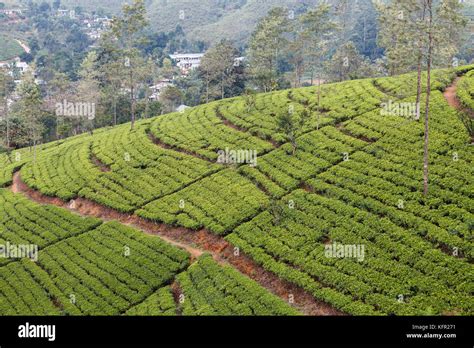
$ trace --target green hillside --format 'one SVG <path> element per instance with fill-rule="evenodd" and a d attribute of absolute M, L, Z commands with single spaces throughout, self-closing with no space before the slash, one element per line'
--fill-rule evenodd
<path fill-rule="evenodd" d="M 414 103 L 416 91 L 416 74 L 323 85 L 321 108 L 317 107 L 316 86 L 257 95 L 254 108 L 249 111 L 242 98 L 233 98 L 138 122 L 133 132 L 129 124 L 97 131 L 93 136 L 83 135 L 41 147 L 35 161 L 28 149 L 0 157 L 0 185 L 11 184 L 13 172 L 19 170 L 21 178 L 30 188 L 65 201 L 82 197 L 120 212 L 137 215 L 145 220 L 197 231 L 203 229 L 228 241 L 266 270 L 299 287 L 341 312 L 358 315 L 473 315 L 474 253 L 474 147 L 469 146 L 469 135 L 456 110 L 448 104 L 441 91 L 472 67 L 434 71 L 431 84 L 430 143 L 430 193 L 423 196 L 423 122 L 381 113 L 382 103 Z M 167 287 L 175 276 L 183 294 L 192 300 L 178 310 L 184 314 L 296 314 L 270 295 L 257 295 L 264 290 L 231 268 L 222 268 L 205 256 L 188 268 L 187 253 L 126 227 L 108 223 L 98 226 L 95 220 L 81 222 L 59 209 L 43 208 L 3 189 L 0 193 L 2 204 L 0 210 L 1 239 L 18 238 L 35 242 L 42 247 L 40 263 L 10 262 L 0 268 L 2 278 L 12 272 L 24 274 L 24 281 L 33 284 L 38 293 L 35 301 L 47 302 L 45 293 L 64 299 L 72 292 L 85 301 L 63 310 L 73 314 L 84 313 L 171 314 L 177 312 Z M 297 131 L 297 148 L 295 153 L 278 126 L 277 115 L 289 108 L 298 115 L 309 112 L 310 120 Z M 258 160 L 255 165 L 218 163 L 218 151 L 226 149 L 258 151 Z M 364 246 L 363 259 L 327 257 L 327 246 L 332 244 Z M 26 308 L 5 295 L 20 290 L 4 284 L 0 291 L 0 312 L 4 313 L 7 300 L 13 303 L 18 314 Z M 145 259 L 124 259 L 119 254 L 124 245 L 142 248 Z M 470 72 L 460 80 L 459 96 L 468 106 L 470 76 Z M 69 219 L 78 227 L 72 232 L 65 232 L 62 224 Z M 236 282 L 257 292 L 247 294 L 234 290 Z M 38 219 L 37 208 L 51 210 L 44 219 Z M 141 283 L 148 273 L 156 276 L 149 282 Z M 116 248 L 117 254 L 105 252 L 105 248 Z M 44 307 L 46 313 L 55 313 L 55 308 Z M 44 228 L 56 224 L 52 234 Z M 15 213 L 20 208 L 32 216 Z M 81 251 L 80 245 L 91 247 L 90 251 Z M 51 214 L 62 215 L 61 220 L 55 220 Z M 31 304 L 30 311 L 35 312 L 38 306 Z M 104 280 L 98 282 L 92 272 Z"/>
<path fill-rule="evenodd" d="M 23 50 L 19 43 L 15 40 L 9 37 L 2 35 L 0 35 L 0 47 L 2 48 L 0 52 L 0 61 L 4 61 L 12 59 L 18 56 L 22 53 L 23 53 Z"/>
<path fill-rule="evenodd" d="M 176 276 L 184 294 L 190 300 L 183 303 L 185 315 L 228 314 L 231 307 L 233 314 L 250 315 L 274 314 L 279 315 L 297 315 L 297 311 L 256 283 L 228 266 L 223 267 L 211 260 L 209 256 L 204 256 L 190 266 L 188 253 L 161 240 L 115 222 L 104 223 L 96 219 L 84 219 L 61 208 L 33 203 L 21 195 L 12 193 L 5 189 L 0 189 L 0 242 L 2 246 L 0 268 L 0 315 L 115 315 L 122 314 L 137 315 L 150 314 L 157 315 L 166 310 L 176 315 L 178 306 L 169 293 L 159 312 L 156 304 L 150 302 L 157 296 L 161 297 Z M 38 245 L 39 253 L 30 260 L 32 254 L 19 260 L 4 257 L 3 253 L 12 248 L 6 245 Z M 210 280 L 214 285 L 213 294 L 221 292 L 220 307 L 213 307 L 215 299 L 204 301 L 209 292 L 204 290 Z M 209 276 L 200 280 L 195 278 L 203 271 Z"/>

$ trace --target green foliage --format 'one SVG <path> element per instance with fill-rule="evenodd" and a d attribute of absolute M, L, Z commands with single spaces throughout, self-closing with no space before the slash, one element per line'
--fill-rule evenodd
<path fill-rule="evenodd" d="M 298 315 L 298 312 L 282 300 L 269 292 L 254 281 L 246 277 L 228 265 L 221 266 L 209 255 L 203 255 L 183 273 L 177 275 L 177 281 L 181 290 L 182 299 L 181 308 L 183 315 L 279 315 L 288 316 Z"/>
<path fill-rule="evenodd" d="M 0 155 L 2 182 L 10 183 L 12 171 L 22 166 L 20 173 L 27 184 L 45 193 L 67 199 L 82 196 L 122 212 L 135 213 L 145 219 L 197 230 L 204 228 L 221 235 L 263 267 L 344 312 L 357 315 L 417 315 L 472 314 L 473 207 L 473 149 L 466 146 L 469 136 L 456 111 L 448 105 L 441 92 L 458 74 L 463 75 L 468 69 L 438 70 L 433 73 L 430 107 L 430 194 L 423 196 L 422 171 L 424 123 L 396 115 L 381 115 L 381 104 L 388 101 L 414 103 L 416 93 L 416 73 L 387 78 L 349 81 L 321 86 L 321 106 L 317 104 L 316 86 L 256 95 L 254 107 L 248 112 L 244 98 L 234 98 L 138 122 L 133 132 L 127 125 L 98 131 L 92 136 L 81 136 L 46 146 L 38 152 L 36 162 L 26 148 L 19 164 L 13 161 L 14 153 Z M 48 214 L 33 207 L 23 208 L 20 203 L 7 197 L 0 205 L 0 223 L 8 227 L 8 237 L 42 244 L 39 266 L 47 272 L 43 289 L 64 304 L 75 293 L 77 302 L 63 312 L 93 314 L 175 314 L 288 314 L 288 307 L 263 301 L 245 281 L 237 280 L 241 275 L 217 265 L 207 256 L 186 270 L 189 255 L 152 238 L 114 223 L 98 227 L 93 223 L 75 222 L 87 228 L 63 232 L 65 221 L 51 217 L 44 221 L 38 217 Z M 228 167 L 216 162 L 218 151 L 226 148 L 258 150 L 257 166 L 239 165 Z M 335 243 L 365 246 L 365 260 L 325 257 L 325 244 Z M 278 114 L 292 105 L 295 117 L 294 137 L 299 149 L 292 155 L 292 146 L 278 128 Z M 184 302 L 173 302 L 168 286 L 182 270 L 172 291 L 182 290 Z M 122 257 L 125 245 L 131 248 L 131 258 Z M 297 121 L 304 112 L 309 120 L 302 125 Z M 0 269 L 16 262 L 9 260 Z"/>
<path fill-rule="evenodd" d="M 126 313 L 127 316 L 173 316 L 177 315 L 177 307 L 171 291 L 170 287 L 159 288 L 161 289 L 154 293 L 141 303 L 129 309 Z"/>
<path fill-rule="evenodd" d="M 155 237 L 148 236 L 138 231 L 114 222 L 103 225 L 93 231 L 55 244 L 43 250 L 40 254 L 39 263 L 51 276 L 54 283 L 61 291 L 64 296 L 72 298 L 74 303 L 80 310 L 83 315 L 114 315 L 124 312 L 133 305 L 143 301 L 153 291 L 169 282 L 175 274 L 184 269 L 189 262 L 187 253 L 168 244 Z"/>
<path fill-rule="evenodd" d="M 84 135 L 39 154 L 37 161 L 27 163 L 22 170 L 22 179 L 30 186 L 47 195 L 59 197 L 65 201 L 81 196 L 123 212 L 130 212 L 152 200 L 177 190 L 207 174 L 215 171 L 218 167 L 197 158 L 161 148 L 153 143 L 147 134 L 147 124 L 139 123 L 134 131 L 130 131 L 128 125 L 105 132 L 96 133 L 93 138 Z M 90 161 L 93 156 L 97 159 L 95 164 Z"/>
<path fill-rule="evenodd" d="M 180 225 L 188 228 L 197 229 L 205 227 L 217 234 L 226 234 L 244 220 L 254 215 L 266 206 L 268 199 L 262 192 L 256 190 L 252 182 L 230 169 L 226 169 L 203 179 L 177 192 L 152 202 L 137 211 L 137 215 L 151 220 L 158 221 L 173 225 Z"/>
<path fill-rule="evenodd" d="M 241 149 L 255 150 L 259 153 L 267 151 L 272 148 L 271 144 L 260 139 L 226 126 L 217 115 L 216 108 L 221 104 L 218 102 L 213 102 L 208 104 L 196 107 L 181 113 L 175 113 L 156 118 L 151 124 L 151 131 L 156 138 L 168 145 L 199 156 L 212 161 L 218 159 L 218 150 L 224 150 L 227 148 L 236 150 Z"/>
<path fill-rule="evenodd" d="M 0 61 L 7 61 L 19 56 L 23 51 L 23 49 L 17 41 L 9 37 L 4 35 L 0 35 L 0 44 L 1 50 L 0 57 Z"/>
<path fill-rule="evenodd" d="M 474 112 L 474 71 L 472 70 L 464 77 L 462 77 L 457 86 L 457 95 L 463 105 Z"/>
<path fill-rule="evenodd" d="M 36 244 L 40 249 L 59 241 L 88 231 L 100 225 L 99 221 L 95 219 L 84 219 L 66 212 L 53 206 L 43 206 L 33 203 L 24 197 L 20 195 L 13 194 L 6 190 L 0 189 L 0 238 L 1 244 L 8 242 L 12 244 Z M 0 265 L 10 261 L 9 259 L 1 259 Z"/>

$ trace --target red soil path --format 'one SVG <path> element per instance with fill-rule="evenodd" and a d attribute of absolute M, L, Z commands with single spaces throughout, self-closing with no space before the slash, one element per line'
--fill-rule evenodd
<path fill-rule="evenodd" d="M 192 261 L 205 252 L 210 253 L 216 261 L 222 264 L 228 264 L 234 267 L 276 295 L 287 301 L 291 294 L 294 298 L 293 306 L 304 314 L 316 316 L 335 315 L 346 315 L 323 302 L 317 300 L 305 290 L 279 278 L 274 274 L 267 271 L 241 252 L 238 256 L 234 255 L 234 247 L 222 238 L 204 229 L 195 231 L 180 227 L 174 227 L 145 220 L 134 214 L 124 214 L 83 198 L 79 198 L 66 202 L 58 198 L 46 196 L 26 185 L 21 179 L 20 173 L 16 172 L 13 178 L 13 183 L 10 188 L 12 192 L 25 194 L 29 199 L 41 204 L 50 204 L 67 209 L 79 215 L 99 218 L 105 221 L 116 220 L 122 223 L 139 229 L 149 234 L 156 235 L 169 243 L 190 252 Z"/>
<path fill-rule="evenodd" d="M 460 78 L 458 76 L 449 87 L 447 87 L 443 94 L 449 105 L 454 108 L 458 110 L 462 108 L 462 106 L 456 95 L 457 89 L 457 84 Z"/>

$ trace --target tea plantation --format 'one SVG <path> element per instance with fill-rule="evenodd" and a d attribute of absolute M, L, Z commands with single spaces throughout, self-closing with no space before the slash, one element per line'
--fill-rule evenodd
<path fill-rule="evenodd" d="M 320 104 L 317 100 L 318 86 L 255 95 L 255 103 L 249 106 L 244 98 L 234 98 L 198 106 L 185 111 L 138 121 L 133 131 L 128 124 L 42 146 L 35 155 L 27 148 L 0 157 L 0 243 L 36 244 L 40 248 L 38 261 L 0 259 L 0 314 L 137 315 L 297 315 L 299 311 L 229 265 L 222 264 L 206 254 L 196 259 L 177 247 L 128 226 L 81 217 L 52 206 L 42 206 L 7 190 L 15 171 L 32 190 L 67 201 L 80 197 L 114 210 L 174 228 L 204 230 L 226 240 L 234 248 L 267 271 L 292 284 L 340 312 L 355 315 L 474 315 L 474 148 L 460 112 L 449 105 L 442 93 L 459 76 L 457 94 L 462 107 L 473 109 L 473 66 L 434 71 L 431 85 L 429 163 L 430 180 L 429 195 L 423 195 L 423 166 L 424 104 L 419 121 L 396 112 L 381 112 L 381 105 L 414 105 L 416 93 L 416 74 L 375 79 L 355 80 L 321 86 Z M 295 132 L 296 149 L 279 126 L 278 116 L 286 112 L 310 116 Z M 219 150 L 254 151 L 259 155 L 255 163 L 219 163 Z M 337 244 L 361 247 L 364 253 L 350 256 L 328 255 L 328 248 Z M 18 281 L 4 281 L 14 275 Z"/>

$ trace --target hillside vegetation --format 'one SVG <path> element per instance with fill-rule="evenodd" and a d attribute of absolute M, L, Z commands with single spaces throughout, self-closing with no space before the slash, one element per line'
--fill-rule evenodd
<path fill-rule="evenodd" d="M 469 135 L 458 114 L 444 99 L 442 92 L 456 77 L 474 66 L 433 72 L 430 123 L 430 193 L 423 196 L 423 122 L 395 115 L 381 115 L 380 104 L 415 102 L 416 74 L 385 78 L 349 81 L 323 86 L 320 108 L 316 101 L 317 86 L 257 95 L 255 106 L 249 110 L 242 98 L 233 98 L 138 122 L 133 132 L 127 124 L 47 145 L 38 151 L 36 161 L 28 148 L 1 157 L 1 185 L 10 185 L 14 171 L 19 170 L 22 180 L 31 188 L 66 201 L 82 197 L 118 211 L 137 215 L 147 220 L 195 230 L 205 229 L 226 239 L 264 268 L 345 313 L 360 315 L 472 315 L 474 306 L 472 294 L 474 247 L 474 148 L 469 145 Z M 63 310 L 72 314 L 85 313 L 176 314 L 168 286 L 174 275 L 184 295 L 192 299 L 178 310 L 185 314 L 296 314 L 290 308 L 232 269 L 222 268 L 206 255 L 189 267 L 185 253 L 158 240 L 116 223 L 97 224 L 94 220 L 81 222 L 65 213 L 61 220 L 38 217 L 34 209 L 53 209 L 32 205 L 5 190 L 1 191 L 0 223 L 5 229 L 0 238 L 7 240 L 9 231 L 17 231 L 27 241 L 37 240 L 43 249 L 39 263 L 13 262 L 0 268 L 3 278 L 11 272 L 23 274 L 24 283 L 34 284 L 34 301 L 46 302 L 50 294 L 61 300 L 73 293 L 82 301 Z M 295 153 L 278 126 L 278 115 L 289 108 L 297 114 L 310 113 L 310 120 L 296 133 L 298 146 Z M 217 163 L 218 151 L 226 149 L 256 150 L 259 155 L 257 165 Z M 325 257 L 325 245 L 364 245 L 364 259 Z M 20 312 L 24 305 L 6 294 L 21 291 L 11 284 L 0 287 L 0 301 L 11 301 Z M 117 256 L 125 244 L 141 250 L 139 258 Z M 31 223 L 41 226 L 58 225 L 57 232 L 51 235 L 31 227 Z M 79 226 L 72 233 L 60 228 L 66 219 Z M 20 207 L 33 216 L 16 215 L 14 206 Z M 44 310 L 53 314 L 56 310 L 49 306 Z M 244 291 L 236 283 L 253 290 Z M 32 312 L 39 307 L 32 301 Z M 55 208 L 50 214 L 60 214 Z"/>
<path fill-rule="evenodd" d="M 23 50 L 19 43 L 15 40 L 7 36 L 1 35 L 0 36 L 0 47 L 2 47 L 1 51 L 0 52 L 0 61 L 4 61 L 12 59 L 18 56 L 22 53 L 23 53 Z"/>
<path fill-rule="evenodd" d="M 224 38 L 243 44 L 248 38 L 259 20 L 266 15 L 271 8 L 278 6 L 286 7 L 296 10 L 302 7 L 300 0 L 275 0 L 269 1 L 251 0 L 148 0 L 146 4 L 151 26 L 154 30 L 168 32 L 174 30 L 178 24 L 183 28 L 188 38 L 198 40 L 215 43 Z M 116 14 L 120 11 L 122 6 L 127 1 L 117 0 L 107 0 L 99 2 L 88 0 L 62 0 L 62 4 L 69 8 L 80 6 L 89 11 L 102 9 L 109 13 Z M 307 0 L 304 5 L 309 7 L 317 4 L 318 0 Z"/>

